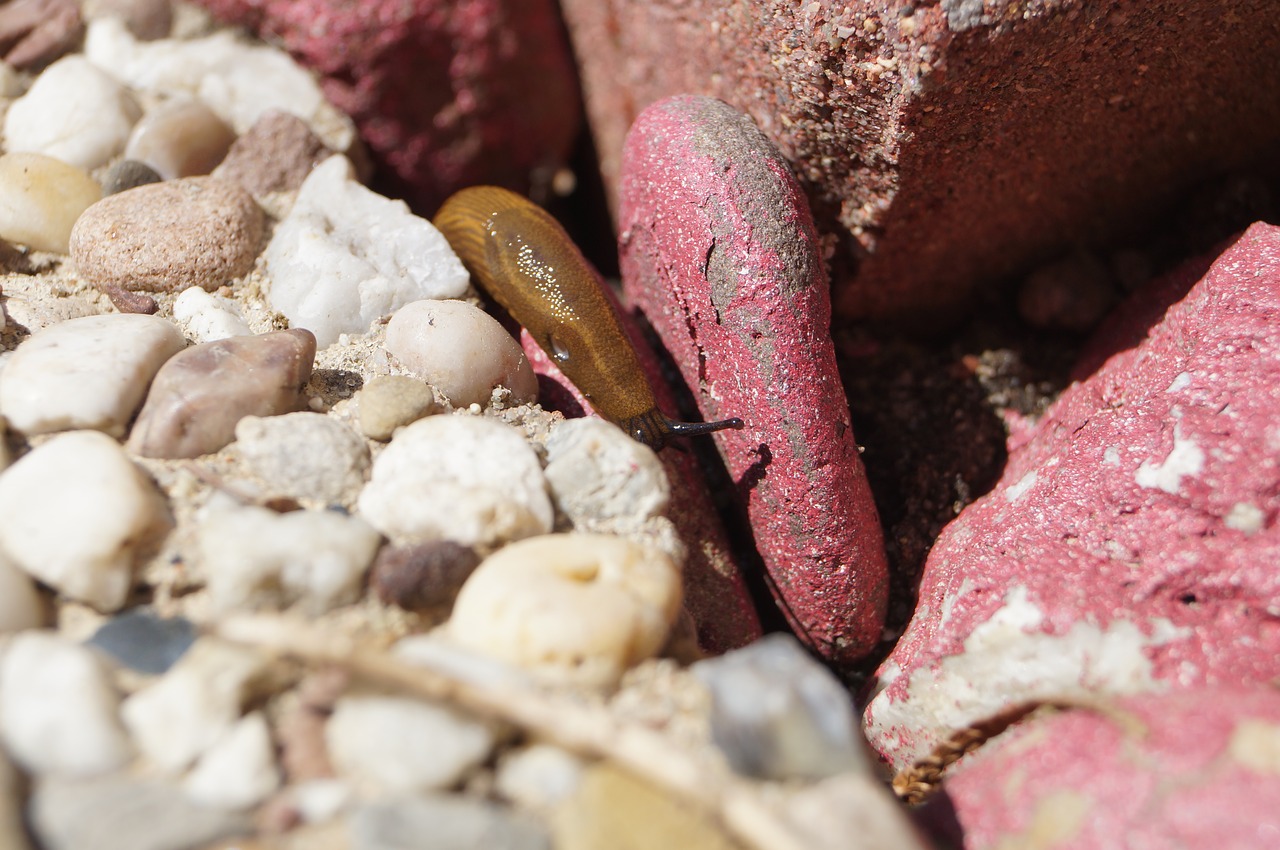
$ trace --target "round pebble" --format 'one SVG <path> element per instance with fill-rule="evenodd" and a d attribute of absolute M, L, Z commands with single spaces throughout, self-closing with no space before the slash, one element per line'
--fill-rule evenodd
<path fill-rule="evenodd" d="M 473 549 L 447 540 L 439 540 L 408 546 L 385 546 L 379 553 L 371 570 L 370 585 L 381 601 L 412 611 L 425 611 L 452 603 L 462 585 L 479 564 L 479 557 Z"/>
<path fill-rule="evenodd" d="M 108 314 L 74 319 L 56 324 L 27 338 L 11 356 L 0 381 L 0 412 L 14 429 L 28 435 L 75 429 L 92 429 L 122 437 L 127 425 L 137 412 L 151 382 L 162 365 L 185 347 L 186 341 L 172 323 L 155 316 Z"/>
<path fill-rule="evenodd" d="M 105 175 L 102 190 L 102 195 L 113 195 L 140 186 L 160 182 L 163 178 L 151 167 L 143 163 L 127 159 L 123 159 L 112 166 Z"/>
<path fill-rule="evenodd" d="M 237 185 L 207 177 L 193 177 L 142 186 L 106 197 L 85 210 L 71 231 L 70 252 L 82 277 L 95 284 L 153 291 L 178 291 L 194 285 L 211 291 L 250 271 L 259 252 L 265 216 L 252 197 Z"/>
<path fill-rule="evenodd" d="M 93 652 L 56 635 L 30 630 L 14 637 L 0 665 L 0 734 L 9 753 L 27 770 L 40 775 L 88 776 L 116 769 L 130 759 L 132 747 L 117 718 L 119 699 L 106 668 Z"/>
<path fill-rule="evenodd" d="M 446 300 L 424 300 L 409 304 L 396 311 L 386 327 L 385 347 L 404 367 L 441 391 L 455 407 L 462 408 L 474 404 L 487 405 L 493 390 L 500 385 L 510 389 L 516 403 L 531 402 L 537 399 L 538 382 L 519 343 L 489 314 L 466 302 Z"/>
<path fill-rule="evenodd" d="M 174 319 L 189 337 L 198 343 L 212 342 L 236 336 L 248 336 L 253 335 L 246 322 L 238 305 L 230 299 L 208 293 L 200 287 L 194 286 L 182 291 L 173 302 L 172 310 Z"/>
<path fill-rule="evenodd" d="M 58 436 L 38 446 L 0 475 L 0 548 L 23 570 L 66 596 L 109 612 L 122 607 L 131 585 L 133 564 L 160 533 L 167 530 L 171 522 L 163 499 L 147 477 L 110 437 L 95 431 L 78 431 Z"/>
<path fill-rule="evenodd" d="M 333 418 L 308 412 L 300 412 L 268 417 L 249 416 L 240 420 L 235 429 L 237 451 L 256 476 L 266 482 L 271 496 L 294 498 L 304 503 L 352 505 L 364 483 L 370 464 L 369 450 L 365 441 L 351 428 Z"/>
<path fill-rule="evenodd" d="M 74 224 L 83 212 L 102 197 L 102 191 L 98 184 L 82 169 L 45 155 L 33 153 L 10 153 L 0 156 L 0 238 L 39 250 L 65 254 L 69 252 L 69 241 Z"/>
<path fill-rule="evenodd" d="M 561 421 L 553 430 L 547 442 L 548 459 L 545 474 L 558 507 L 571 519 L 576 527 L 584 527 L 599 521 L 624 520 L 639 524 L 648 519 L 665 514 L 670 496 L 670 489 L 664 467 L 652 450 L 630 437 L 618 427 L 604 420 L 592 417 Z"/>
<path fill-rule="evenodd" d="M 125 159 L 142 163 L 152 168 L 164 180 L 210 174 L 225 157 L 236 137 L 234 131 L 206 105 L 195 99 L 175 98 L 145 114 L 133 129 L 124 150 Z"/>
<path fill-rule="evenodd" d="M 122 84 L 80 54 L 62 58 L 44 70 L 33 83 L 27 93 L 12 103 L 3 119 L 6 151 L 40 153 L 87 170 L 102 166 L 121 151 L 141 111 L 134 99 Z"/>
<path fill-rule="evenodd" d="M 431 387 L 419 380 L 406 376 L 378 376 L 365 385 L 358 395 L 358 423 L 363 434 L 371 439 L 385 442 L 390 440 L 396 429 L 440 411 Z"/>
<path fill-rule="evenodd" d="M 454 415 L 429 417 L 402 429 L 374 462 L 371 479 L 359 497 L 359 512 L 394 542 L 412 542 L 449 539 L 464 545 L 488 545 L 549 532 L 552 526 L 553 512 L 539 460 L 521 434 L 510 426 L 472 416 Z"/>
<path fill-rule="evenodd" d="M 681 608 L 681 581 L 679 569 L 665 554 L 617 537 L 577 533 L 542 536 L 507 546 L 484 561 L 459 592 L 448 627 L 451 638 L 464 647 L 519 666 L 549 680 L 598 685 L 614 683 L 626 669 L 658 652 L 664 643 Z"/>

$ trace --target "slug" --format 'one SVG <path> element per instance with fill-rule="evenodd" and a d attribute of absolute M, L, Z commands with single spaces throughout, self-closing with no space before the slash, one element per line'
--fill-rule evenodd
<path fill-rule="evenodd" d="M 724 429 L 742 429 L 743 421 L 737 417 L 709 423 L 675 422 L 657 408 L 654 393 L 600 279 L 553 216 L 518 194 L 497 187 L 481 186 L 461 190 L 447 199 L 432 223 L 443 234 L 476 282 L 527 330 L 600 415 L 618 425 L 637 440 L 659 451 L 670 438 L 700 435 Z"/>

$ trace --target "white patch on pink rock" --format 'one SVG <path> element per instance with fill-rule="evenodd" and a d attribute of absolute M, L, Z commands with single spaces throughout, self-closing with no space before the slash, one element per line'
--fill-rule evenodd
<path fill-rule="evenodd" d="M 1205 456 L 1203 450 L 1193 441 L 1175 437 L 1174 446 L 1164 461 L 1157 463 L 1147 461 L 1141 464 L 1135 474 L 1135 481 L 1139 486 L 1150 489 L 1159 489 L 1171 494 L 1178 494 L 1183 476 L 1194 476 L 1203 471 Z"/>

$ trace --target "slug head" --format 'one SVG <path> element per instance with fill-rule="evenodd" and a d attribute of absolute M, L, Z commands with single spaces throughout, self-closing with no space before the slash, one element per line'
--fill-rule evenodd
<path fill-rule="evenodd" d="M 741 430 L 745 424 L 742 419 L 735 417 L 714 422 L 692 423 L 673 421 L 654 407 L 645 413 L 617 423 L 632 437 L 657 452 L 665 447 L 670 439 L 697 436 L 728 429 Z"/>

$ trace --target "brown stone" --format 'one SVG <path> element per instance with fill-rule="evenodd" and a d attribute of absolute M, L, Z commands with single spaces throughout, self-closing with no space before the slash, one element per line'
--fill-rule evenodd
<path fill-rule="evenodd" d="M 451 604 L 462 585 L 479 564 L 480 558 L 472 548 L 447 540 L 441 540 L 406 546 L 384 546 L 376 558 L 371 571 L 370 582 L 380 600 L 407 610 L 422 611 Z"/>
<path fill-rule="evenodd" d="M 226 157 L 214 172 L 217 177 L 235 182 L 255 196 L 273 192 L 297 190 L 313 167 L 332 153 L 301 119 L 288 113 L 273 110 L 266 113 L 242 136 L 233 143 Z"/>

